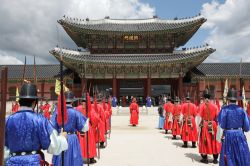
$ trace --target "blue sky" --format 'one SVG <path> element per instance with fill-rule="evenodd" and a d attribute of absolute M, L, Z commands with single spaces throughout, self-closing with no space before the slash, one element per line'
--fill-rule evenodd
<path fill-rule="evenodd" d="M 202 9 L 202 4 L 211 2 L 211 0 L 142 0 L 142 2 L 149 3 L 151 7 L 155 7 L 155 10 L 158 17 L 165 19 L 172 19 L 176 17 L 182 18 L 195 16 L 196 15 L 200 13 Z M 200 28 L 196 33 L 188 42 L 185 46 L 188 47 L 199 46 L 205 44 L 205 41 L 209 34 L 209 30 L 208 29 Z M 217 0 L 221 3 L 225 2 L 225 0 Z"/>

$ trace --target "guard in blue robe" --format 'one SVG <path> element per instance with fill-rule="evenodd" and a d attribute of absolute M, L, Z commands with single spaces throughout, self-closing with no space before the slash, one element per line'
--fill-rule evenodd
<path fill-rule="evenodd" d="M 152 103 L 151 98 L 148 96 L 146 99 L 146 105 L 147 107 L 151 107 Z"/>
<path fill-rule="evenodd" d="M 37 90 L 35 85 L 29 84 L 24 84 L 21 88 L 19 99 L 20 109 L 15 113 L 11 115 L 6 119 L 5 140 L 5 150 L 4 157 L 6 162 L 5 163 L 6 166 L 40 166 L 40 163 L 44 163 L 46 161 L 42 161 L 43 155 L 41 149 L 45 150 L 47 149 L 49 153 L 54 154 L 60 154 L 64 150 L 68 148 L 66 137 L 66 133 L 63 135 L 58 136 L 57 131 L 53 127 L 51 123 L 41 114 L 37 114 L 33 111 L 37 103 Z"/>
<path fill-rule="evenodd" d="M 247 142 L 246 135 L 245 137 L 244 132 L 248 132 L 250 128 L 249 124 L 249 120 L 246 113 L 244 109 L 236 105 L 237 97 L 237 91 L 235 90 L 229 90 L 228 95 L 228 100 L 230 100 L 230 104 L 227 106 L 222 107 L 218 117 L 218 122 L 220 127 L 223 131 L 222 141 L 222 145 L 219 165 L 222 166 L 250 166 L 250 155 L 249 148 Z"/>
<path fill-rule="evenodd" d="M 116 107 L 117 105 L 117 98 L 114 96 L 112 99 L 112 107 Z"/>
<path fill-rule="evenodd" d="M 84 132 L 88 131 L 88 125 L 89 123 L 87 118 L 82 114 L 78 111 L 73 108 L 72 104 L 75 100 L 73 93 L 69 91 L 65 93 L 67 108 L 67 112 L 68 120 L 64 125 L 64 131 L 66 131 L 68 135 L 67 138 L 68 144 L 68 148 L 64 153 L 64 165 L 67 166 L 82 166 L 83 164 L 83 159 L 79 142 L 77 135 L 77 132 Z M 51 120 L 56 129 L 59 131 L 61 130 L 61 125 L 60 127 L 57 121 L 57 113 L 58 111 L 56 110 L 53 115 Z M 61 156 L 63 155 L 54 155 L 53 158 L 53 165 L 56 166 L 60 166 L 62 165 L 61 160 Z"/>

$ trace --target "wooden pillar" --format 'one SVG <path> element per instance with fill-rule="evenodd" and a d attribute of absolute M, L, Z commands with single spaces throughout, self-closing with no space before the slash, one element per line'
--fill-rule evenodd
<path fill-rule="evenodd" d="M 4 154 L 5 136 L 5 122 L 6 110 L 6 106 L 7 88 L 7 84 L 8 76 L 7 78 L 8 72 L 8 71 L 7 67 L 3 67 L 1 71 L 1 95 L 0 112 L 0 134 L 1 132 L 0 139 L 0 165 L 4 165 Z"/>
<path fill-rule="evenodd" d="M 87 79 L 85 78 L 81 78 L 81 94 L 82 94 L 87 91 L 88 91 L 87 83 Z"/>
<path fill-rule="evenodd" d="M 197 79 L 196 88 L 196 93 L 198 105 L 200 102 L 200 80 Z"/>
<path fill-rule="evenodd" d="M 147 89 L 146 91 L 147 93 L 146 92 L 147 96 L 151 96 L 151 78 L 149 77 L 147 77 L 146 89 Z"/>
<path fill-rule="evenodd" d="M 113 76 L 112 83 L 112 96 L 115 97 L 113 96 L 117 97 L 117 79 L 114 77 Z"/>
<path fill-rule="evenodd" d="M 180 99 L 183 99 L 183 75 L 181 72 L 179 75 L 178 83 L 179 91 L 178 89 L 179 93 L 180 94 L 178 94 Z"/>

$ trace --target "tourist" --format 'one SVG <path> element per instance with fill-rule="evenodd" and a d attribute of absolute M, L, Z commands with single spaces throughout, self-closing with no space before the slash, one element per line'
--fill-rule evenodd
<path fill-rule="evenodd" d="M 50 154 L 59 155 L 63 151 L 68 149 L 68 144 L 66 138 L 68 134 L 64 132 L 59 135 L 57 131 L 53 127 L 51 123 L 45 117 L 35 113 L 34 109 L 38 103 L 38 99 L 36 86 L 29 83 L 25 83 L 21 88 L 20 94 L 19 98 L 20 108 L 18 112 L 9 116 L 6 121 L 5 138 L 5 152 L 6 166 L 23 165 L 36 166 L 40 166 L 40 162 L 44 164 L 45 163 L 41 149 L 45 150 L 47 149 Z"/>
<path fill-rule="evenodd" d="M 130 105 L 130 124 L 134 126 L 138 125 L 139 113 L 139 107 L 136 101 L 136 98 L 134 98 L 133 97 L 132 102 Z"/>
<path fill-rule="evenodd" d="M 250 128 L 249 119 L 244 109 L 236 105 L 237 97 L 237 91 L 233 89 L 229 89 L 227 97 L 227 100 L 229 100 L 229 105 L 222 107 L 220 112 L 218 116 L 218 122 L 220 127 L 223 131 L 223 134 L 218 133 L 221 135 L 216 138 L 219 140 L 222 138 L 222 147 L 221 149 L 219 165 L 222 166 L 249 166 L 250 164 L 250 154 L 248 145 L 246 137 L 243 132 L 248 132 Z"/>
<path fill-rule="evenodd" d="M 88 131 L 89 126 L 89 120 L 83 115 L 78 111 L 74 109 L 72 105 L 75 100 L 74 95 L 71 91 L 67 91 L 69 92 L 65 92 L 67 108 L 65 111 L 65 115 L 66 114 L 68 119 L 67 122 L 65 122 L 63 130 L 67 132 L 68 136 L 67 137 L 68 145 L 68 149 L 64 154 L 64 165 L 67 166 L 76 166 L 80 165 L 79 166 L 83 164 L 83 158 L 82 160 L 81 150 L 77 135 L 77 132 L 84 132 Z M 57 119 L 58 113 L 58 111 L 55 111 L 51 119 L 52 123 L 54 126 L 58 131 L 62 130 L 62 125 L 58 123 Z M 61 166 L 62 164 L 62 158 L 61 160 L 62 155 L 54 155 L 52 160 L 54 166 Z"/>
<path fill-rule="evenodd" d="M 117 100 L 116 96 L 113 96 L 112 99 L 112 107 L 116 107 L 117 105 Z"/>
<path fill-rule="evenodd" d="M 158 107 L 159 121 L 158 128 L 161 129 L 163 129 L 164 125 L 164 120 L 165 122 L 164 115 L 164 110 L 163 105 L 161 105 Z"/>
<path fill-rule="evenodd" d="M 205 102 L 200 105 L 199 115 L 197 117 L 197 121 L 199 125 L 200 129 L 199 142 L 199 153 L 200 153 L 202 157 L 201 162 L 207 164 L 208 162 L 208 156 L 206 155 L 213 155 L 213 163 L 216 164 L 218 163 L 218 156 L 220 152 L 220 143 L 216 141 L 217 125 L 217 121 L 218 109 L 216 105 L 210 101 L 211 94 L 210 94 L 208 89 L 207 89 L 203 91 L 203 96 L 205 100 Z"/>
<path fill-rule="evenodd" d="M 172 127 L 172 115 L 173 105 L 171 101 L 171 97 L 170 96 L 167 98 L 167 102 L 164 104 L 165 116 L 165 122 L 164 124 L 165 134 L 167 134 L 169 129 L 170 131 Z"/>
<path fill-rule="evenodd" d="M 177 135 L 181 135 L 181 105 L 179 104 L 180 100 L 179 97 L 176 96 L 174 102 L 172 113 L 173 113 L 173 119 L 172 132 L 173 138 L 171 139 L 177 139 L 176 137 Z"/>
<path fill-rule="evenodd" d="M 195 119 L 197 112 L 197 108 L 195 104 L 191 103 L 189 93 L 188 93 L 186 97 L 186 102 L 182 104 L 182 105 L 183 123 L 181 135 L 182 141 L 183 139 L 184 145 L 181 147 L 187 148 L 188 146 L 188 141 L 191 141 L 192 143 L 192 148 L 196 148 L 196 143 L 198 139 L 197 127 L 196 126 Z"/>
<path fill-rule="evenodd" d="M 148 96 L 147 95 L 146 102 L 146 107 L 151 107 L 152 103 L 151 98 Z"/>

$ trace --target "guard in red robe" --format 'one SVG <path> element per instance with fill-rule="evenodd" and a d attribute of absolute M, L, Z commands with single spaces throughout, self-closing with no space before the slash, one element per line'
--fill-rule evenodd
<path fill-rule="evenodd" d="M 107 99 L 103 101 L 103 107 L 105 114 L 105 130 L 107 134 L 110 129 L 110 120 L 112 113 L 111 105 L 109 101 L 107 100 L 109 99 Z"/>
<path fill-rule="evenodd" d="M 19 104 L 17 100 L 15 103 L 12 103 L 12 114 L 16 113 L 19 109 Z"/>
<path fill-rule="evenodd" d="M 185 144 L 181 147 L 187 148 L 188 146 L 188 141 L 191 141 L 192 143 L 192 148 L 196 148 L 196 142 L 198 139 L 197 127 L 195 122 L 195 118 L 197 113 L 197 108 L 195 104 L 191 103 L 189 93 L 186 97 L 186 101 L 182 106 L 183 124 L 182 129 L 181 136 L 184 143 Z"/>
<path fill-rule="evenodd" d="M 218 163 L 218 155 L 220 152 L 220 147 L 221 149 L 220 143 L 216 141 L 217 125 L 217 121 L 218 109 L 216 105 L 209 100 L 210 98 L 210 94 L 208 89 L 206 89 L 203 93 L 204 98 L 205 102 L 201 104 L 200 109 L 200 111 L 197 120 L 198 118 L 200 122 L 198 122 L 200 127 L 199 142 L 199 153 L 201 154 L 202 158 L 201 162 L 207 164 L 208 160 L 207 155 L 209 154 L 213 154 L 213 159 L 214 157 L 213 163 L 216 164 Z"/>
<path fill-rule="evenodd" d="M 96 138 L 96 142 L 99 143 L 100 143 L 100 148 L 105 148 L 105 145 L 104 144 L 106 140 L 105 127 L 105 114 L 102 103 L 103 98 L 100 94 L 99 97 L 97 99 L 97 103 L 94 103 L 94 108 L 98 117 L 99 117 L 99 121 L 97 126 L 96 135 L 95 133 Z"/>
<path fill-rule="evenodd" d="M 172 111 L 173 115 L 173 119 L 172 132 L 173 138 L 171 139 L 177 139 L 176 137 L 177 135 L 181 135 L 181 122 L 180 118 L 181 114 L 181 105 L 179 103 L 180 100 L 179 97 L 176 97 L 174 101 L 173 109 Z"/>
<path fill-rule="evenodd" d="M 133 98 L 132 102 L 130 106 L 130 124 L 134 126 L 138 125 L 139 115 L 139 107 L 136 101 L 136 98 Z"/>
<path fill-rule="evenodd" d="M 48 102 L 47 100 L 46 102 L 41 108 L 45 117 L 48 119 L 50 119 L 50 110 L 51 106 Z"/>
<path fill-rule="evenodd" d="M 88 109 L 88 117 L 90 121 L 89 122 L 88 139 L 89 153 L 87 156 L 87 138 L 86 133 L 78 133 L 79 143 L 80 141 L 81 150 L 83 158 L 88 159 L 88 158 L 90 159 L 89 162 L 90 164 L 95 163 L 96 163 L 96 160 L 93 158 L 95 158 L 97 154 L 96 147 L 96 143 L 94 134 L 95 128 L 91 125 L 94 123 L 95 115 L 94 111 L 91 110 L 93 109 Z M 82 99 L 81 97 L 82 103 L 76 107 L 76 110 L 80 111 L 85 117 L 86 115 L 86 99 L 84 96 Z M 88 107 L 91 108 L 91 107 L 92 106 Z M 91 104 L 90 102 L 89 104 Z"/>
<path fill-rule="evenodd" d="M 167 99 L 167 101 L 164 105 L 165 115 L 165 121 L 164 125 L 165 133 L 166 134 L 169 132 L 167 131 L 172 129 L 172 117 L 173 111 L 172 113 L 173 108 L 173 104 L 171 103 L 171 99 L 170 95 Z"/>

